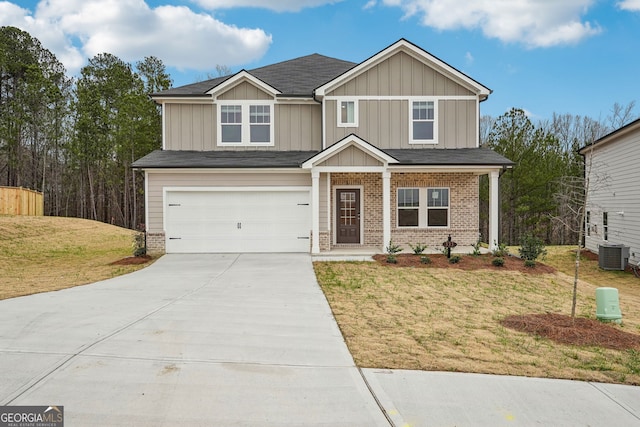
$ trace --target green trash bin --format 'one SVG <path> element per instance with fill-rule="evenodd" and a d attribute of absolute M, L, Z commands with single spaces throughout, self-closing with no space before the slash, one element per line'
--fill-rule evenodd
<path fill-rule="evenodd" d="M 617 288 L 606 287 L 596 288 L 596 318 L 603 321 L 612 321 L 617 323 L 621 323 L 622 316 L 619 304 L 619 297 Z"/>

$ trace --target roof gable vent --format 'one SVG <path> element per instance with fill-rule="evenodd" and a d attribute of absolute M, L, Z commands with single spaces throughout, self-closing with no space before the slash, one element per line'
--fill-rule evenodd
<path fill-rule="evenodd" d="M 629 257 L 629 252 L 630 248 L 626 246 L 618 244 L 605 244 L 599 246 L 599 267 L 605 270 L 624 270 L 627 265 Z"/>

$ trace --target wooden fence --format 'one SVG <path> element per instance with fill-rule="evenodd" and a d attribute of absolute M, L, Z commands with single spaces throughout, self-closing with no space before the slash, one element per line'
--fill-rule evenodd
<path fill-rule="evenodd" d="M 40 216 L 44 215 L 44 202 L 43 193 L 28 189 L 15 187 L 4 187 L 0 186 L 0 214 L 5 215 L 21 215 Z"/>

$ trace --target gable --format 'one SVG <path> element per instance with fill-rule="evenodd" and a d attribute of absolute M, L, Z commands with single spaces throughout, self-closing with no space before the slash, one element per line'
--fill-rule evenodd
<path fill-rule="evenodd" d="M 358 147 L 354 146 L 350 146 L 338 152 L 318 165 L 319 166 L 383 166 L 382 162 L 378 159 L 375 158 Z"/>
<path fill-rule="evenodd" d="M 402 38 L 397 42 L 339 76 L 317 88 L 315 92 L 316 97 L 321 98 L 330 94 L 336 96 L 344 95 L 399 96 L 467 96 L 471 95 L 476 96 L 481 100 L 485 99 L 492 93 L 490 89 L 419 47 Z M 368 74 L 369 76 L 359 79 Z"/>
<path fill-rule="evenodd" d="M 248 81 L 245 80 L 229 88 L 225 91 L 220 93 L 216 98 L 220 100 L 272 100 L 273 96 L 254 85 Z"/>
<path fill-rule="evenodd" d="M 392 95 L 409 96 L 475 96 L 473 92 L 427 64 L 403 51 L 399 51 L 383 61 L 374 65 L 326 94 L 330 96 L 388 96 Z"/>

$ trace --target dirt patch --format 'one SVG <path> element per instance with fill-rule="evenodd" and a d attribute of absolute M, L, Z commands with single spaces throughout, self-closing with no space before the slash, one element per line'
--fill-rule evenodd
<path fill-rule="evenodd" d="M 114 262 L 113 262 L 108 265 L 139 265 L 144 264 L 152 260 L 152 256 L 144 255 L 146 256 L 141 256 L 135 257 L 133 256 L 124 258 Z"/>
<path fill-rule="evenodd" d="M 550 339 L 558 343 L 579 346 L 592 346 L 603 347 L 615 350 L 623 350 L 640 349 L 640 335 L 629 333 L 621 330 L 617 327 L 594 319 L 580 318 L 573 319 L 569 316 L 548 313 L 544 314 L 514 315 L 506 317 L 501 323 L 505 327 Z"/>
<path fill-rule="evenodd" d="M 500 267 L 492 265 L 493 256 L 488 254 L 476 256 L 470 255 L 463 255 L 458 263 L 450 263 L 448 258 L 442 254 L 432 254 L 426 255 L 430 261 L 429 263 L 423 263 L 420 255 L 408 254 L 402 254 L 396 255 L 397 260 L 397 264 L 387 263 L 387 254 L 379 254 L 372 257 L 380 264 L 392 267 L 438 268 L 453 268 L 463 270 L 474 270 L 485 269 L 503 271 L 518 271 L 530 274 L 542 274 L 553 273 L 557 269 L 539 262 L 533 267 L 528 267 L 524 265 L 524 261 L 516 257 L 510 256 L 504 258 L 504 265 Z"/>

